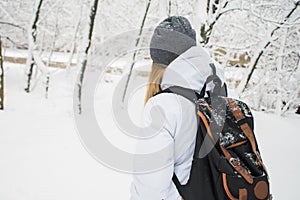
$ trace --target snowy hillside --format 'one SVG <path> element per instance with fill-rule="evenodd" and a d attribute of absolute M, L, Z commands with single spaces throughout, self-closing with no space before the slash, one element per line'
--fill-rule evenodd
<path fill-rule="evenodd" d="M 50 84 L 49 99 L 44 98 L 44 88 L 42 84 L 37 85 L 33 92 L 28 94 L 23 91 L 24 81 L 24 65 L 7 64 L 5 68 L 6 102 L 5 110 L 0 112 L 0 157 L 1 161 L 0 168 L 0 199 L 7 200 L 64 200 L 68 199 L 77 200 L 87 199 L 89 200 L 110 199 L 114 200 L 129 199 L 129 188 L 131 180 L 131 175 L 117 172 L 98 163 L 83 147 L 77 134 L 73 117 L 73 89 L 76 77 L 74 72 L 68 73 L 63 70 L 54 70 L 55 75 Z M 272 189 L 275 199 L 284 200 L 300 199 L 300 195 L 297 189 L 300 176 L 300 162 L 296 156 L 300 151 L 298 130 L 300 121 L 300 117 L 295 115 L 283 117 L 258 112 L 254 112 L 255 118 L 255 126 L 264 160 L 270 172 Z M 124 135 L 119 135 L 111 117 L 110 98 L 114 87 L 120 77 L 107 74 L 95 98 L 97 120 L 106 119 L 107 123 L 104 128 L 112 131 L 107 136 L 113 144 L 129 152 L 133 147 L 134 141 Z M 138 120 L 142 108 L 143 88 L 131 98 L 134 105 L 130 110 L 133 120 Z"/>

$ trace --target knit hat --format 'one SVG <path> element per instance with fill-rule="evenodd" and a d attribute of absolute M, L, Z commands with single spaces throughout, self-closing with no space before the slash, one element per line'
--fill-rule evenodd
<path fill-rule="evenodd" d="M 161 65 L 165 67 L 169 65 L 174 59 L 191 47 L 196 45 L 196 35 L 195 31 L 191 26 L 190 22 L 184 17 L 180 16 L 171 16 L 162 21 L 155 29 L 150 44 L 150 54 L 153 62 Z"/>

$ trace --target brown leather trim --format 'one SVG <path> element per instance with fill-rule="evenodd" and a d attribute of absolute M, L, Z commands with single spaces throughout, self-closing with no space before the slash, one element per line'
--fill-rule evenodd
<path fill-rule="evenodd" d="M 239 189 L 239 200 L 247 200 L 247 189 L 245 188 L 241 189 Z"/>
<path fill-rule="evenodd" d="M 197 112 L 200 117 L 202 120 L 206 128 L 207 132 L 211 139 L 215 142 L 215 140 L 212 134 L 210 127 L 206 118 L 202 112 L 200 111 Z"/>
<path fill-rule="evenodd" d="M 229 190 L 227 183 L 227 178 L 225 173 L 222 173 L 222 177 L 223 185 L 225 191 L 227 195 L 230 199 L 231 200 L 239 200 L 233 196 Z"/>
<path fill-rule="evenodd" d="M 255 142 L 254 135 L 251 129 L 247 123 L 246 123 L 244 124 L 243 124 L 240 126 L 247 138 L 249 139 L 253 152 L 256 152 L 257 150 L 256 144 Z"/>
<path fill-rule="evenodd" d="M 254 189 L 254 193 L 256 197 L 257 198 L 261 200 L 265 199 L 268 196 L 269 192 L 268 186 L 266 182 L 264 181 L 259 181 L 256 185 Z"/>
<path fill-rule="evenodd" d="M 250 142 L 252 149 L 252 150 L 257 156 L 257 161 L 259 165 L 263 168 L 264 172 L 268 175 L 268 174 L 267 170 L 260 157 L 260 155 L 258 151 L 257 152 L 257 148 L 253 132 L 247 123 L 243 123 L 245 124 L 240 125 L 241 128 L 244 133 Z M 235 101 L 230 98 L 227 98 L 227 100 L 231 109 L 233 114 L 238 121 L 245 118 L 240 108 Z"/>
<path fill-rule="evenodd" d="M 219 145 L 223 153 L 227 160 L 241 176 L 250 184 L 254 183 L 253 182 L 253 178 L 245 168 L 240 165 L 239 161 L 236 161 L 226 149 L 219 143 Z"/>
<path fill-rule="evenodd" d="M 248 141 L 246 140 L 239 142 L 231 145 L 226 148 L 226 149 L 230 149 L 241 145 L 246 143 Z"/>
<path fill-rule="evenodd" d="M 264 171 L 267 175 L 268 177 L 268 172 L 264 164 L 263 163 L 259 152 L 257 152 L 259 151 L 255 152 L 257 157 L 257 161 L 259 165 L 263 168 Z"/>
<path fill-rule="evenodd" d="M 253 178 L 245 168 L 240 165 L 237 165 L 235 168 L 236 171 L 250 184 L 253 184 Z"/>
<path fill-rule="evenodd" d="M 257 150 L 256 144 L 255 142 L 254 135 L 251 129 L 247 123 L 243 123 L 245 124 L 240 125 L 241 128 L 244 133 L 250 142 L 253 152 L 256 152 Z M 239 121 L 245 118 L 242 112 L 237 103 L 230 98 L 227 99 L 232 112 L 237 121 Z"/>
<path fill-rule="evenodd" d="M 234 167 L 237 172 L 249 183 L 251 184 L 253 183 L 253 179 L 252 177 L 246 169 L 237 163 L 234 164 L 231 162 L 232 158 L 231 154 L 219 143 L 220 146 L 225 156 L 229 163 L 231 163 Z M 206 118 L 204 115 L 201 111 L 197 111 L 198 114 L 202 120 L 206 128 L 208 134 L 212 140 L 213 141 L 215 142 L 214 138 L 211 131 L 210 127 Z"/>

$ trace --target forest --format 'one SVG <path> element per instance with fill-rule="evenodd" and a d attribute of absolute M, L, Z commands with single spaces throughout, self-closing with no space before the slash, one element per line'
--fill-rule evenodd
<path fill-rule="evenodd" d="M 198 45 L 206 47 L 217 61 L 225 68 L 226 76 L 229 87 L 235 89 L 237 96 L 248 102 L 253 109 L 276 113 L 282 115 L 288 111 L 294 112 L 299 109 L 300 99 L 299 81 L 300 71 L 299 67 L 300 23 L 299 0 L 257 0 L 253 1 L 237 0 L 200 0 L 186 1 L 180 0 L 144 1 L 132 0 L 128 1 L 102 0 L 72 0 L 68 1 L 56 0 L 18 0 L 14 1 L 2 0 L 0 4 L 0 32 L 2 44 L 2 62 L 20 62 L 26 65 L 27 70 L 24 85 L 25 92 L 31 93 L 32 84 L 44 84 L 46 93 L 50 89 L 52 75 L 49 68 L 56 67 L 67 69 L 77 67 L 81 74 L 85 73 L 86 66 L 93 66 L 91 57 L 95 58 L 100 56 L 111 47 L 118 45 L 118 49 L 131 47 L 135 52 L 126 52 L 135 56 L 129 56 L 132 63 L 122 67 L 121 72 L 130 70 L 137 62 L 149 59 L 149 52 L 140 48 L 148 45 L 151 32 L 157 23 L 166 16 L 175 15 L 183 15 L 190 19 L 197 32 Z M 7 54 L 7 50 L 23 50 L 25 55 L 19 56 Z M 110 47 L 103 45 L 109 39 L 130 32 L 127 36 L 123 36 L 110 42 Z M 82 92 L 80 85 L 84 80 L 82 74 L 78 82 L 78 93 Z M 96 69 L 102 70 L 106 67 L 97 61 Z M 38 83 L 33 74 L 40 74 L 42 81 Z M 57 53 L 64 56 L 58 60 L 54 58 Z M 1 80 L 1 91 L 5 88 Z M 2 100 L 4 94 L 0 92 Z M 1 75 L 3 81 L 3 69 Z"/>

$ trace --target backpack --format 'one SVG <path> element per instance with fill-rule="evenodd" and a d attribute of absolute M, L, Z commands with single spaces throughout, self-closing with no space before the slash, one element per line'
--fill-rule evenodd
<path fill-rule="evenodd" d="M 213 75 L 209 76 L 200 94 L 190 89 L 174 86 L 160 92 L 161 93 L 172 93 L 180 95 L 195 103 L 198 123 L 198 128 L 195 147 L 189 180 L 186 185 L 181 185 L 175 173 L 173 176 L 173 181 L 184 200 L 272 200 L 272 195 L 270 194 L 269 177 L 265 166 L 262 161 L 255 136 L 253 132 L 253 117 L 249 108 L 244 102 L 227 97 L 227 89 L 221 87 L 221 81 L 216 74 L 215 66 L 211 64 Z M 212 92 L 208 93 L 208 97 L 204 97 L 206 86 L 209 82 L 213 82 L 215 87 Z"/>

